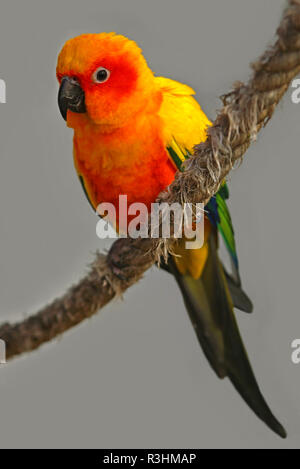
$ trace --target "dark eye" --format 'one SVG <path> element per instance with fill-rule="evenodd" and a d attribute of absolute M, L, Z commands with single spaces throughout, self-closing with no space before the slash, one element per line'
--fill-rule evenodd
<path fill-rule="evenodd" d="M 103 67 L 99 67 L 93 74 L 92 78 L 95 84 L 96 83 L 103 83 L 107 81 L 110 75 L 110 71 L 106 69 Z"/>

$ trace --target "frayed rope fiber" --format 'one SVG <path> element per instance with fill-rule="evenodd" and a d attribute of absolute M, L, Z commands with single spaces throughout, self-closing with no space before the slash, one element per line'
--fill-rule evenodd
<path fill-rule="evenodd" d="M 184 164 L 184 172 L 177 173 L 174 181 L 164 193 L 160 194 L 157 202 L 178 203 L 206 203 L 218 190 L 222 182 L 235 165 L 239 163 L 250 145 L 255 141 L 258 133 L 270 120 L 277 105 L 287 90 L 293 78 L 300 73 L 300 0 L 289 0 L 288 4 L 277 32 L 277 40 L 273 47 L 269 48 L 258 61 L 252 64 L 253 75 L 247 84 L 236 83 L 232 92 L 222 97 L 223 105 L 213 125 L 208 131 L 207 141 L 196 146 L 193 154 Z M 162 257 L 172 250 L 174 239 L 129 239 L 121 238 L 115 242 L 107 255 L 98 254 L 87 275 L 61 298 L 55 300 L 36 314 L 17 324 L 11 325 L 7 323 L 0 326 L 0 338 L 6 342 L 8 358 L 36 349 L 42 344 L 49 341 L 93 315 L 113 299 L 121 295 L 131 286 L 138 281 L 149 268 Z"/>

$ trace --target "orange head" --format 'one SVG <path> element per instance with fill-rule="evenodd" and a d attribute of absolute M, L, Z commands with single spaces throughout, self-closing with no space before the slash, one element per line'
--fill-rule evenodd
<path fill-rule="evenodd" d="M 87 119 L 93 123 L 104 127 L 113 128 L 121 127 L 132 117 L 151 103 L 155 87 L 154 77 L 143 56 L 141 50 L 135 42 L 115 33 L 101 33 L 99 34 L 86 34 L 68 40 L 59 54 L 57 66 L 57 77 L 60 83 L 59 102 L 60 109 L 69 126 L 74 127 L 83 123 Z"/>

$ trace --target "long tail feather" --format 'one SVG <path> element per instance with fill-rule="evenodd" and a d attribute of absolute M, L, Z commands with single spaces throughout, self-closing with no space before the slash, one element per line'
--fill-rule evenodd
<path fill-rule="evenodd" d="M 170 260 L 169 267 L 176 279 L 181 290 L 185 304 L 197 336 L 205 354 L 212 367 L 220 379 L 228 376 L 234 386 L 249 406 L 260 419 L 265 422 L 267 426 L 280 436 L 286 438 L 286 431 L 272 413 L 259 388 L 247 356 L 239 331 L 233 311 L 233 304 L 223 268 L 219 260 L 214 237 L 211 236 L 209 242 L 209 255 L 201 278 L 196 280 L 189 275 L 181 275 L 177 269 L 174 260 Z M 246 309 L 250 309 L 250 305 L 245 304 Z"/>

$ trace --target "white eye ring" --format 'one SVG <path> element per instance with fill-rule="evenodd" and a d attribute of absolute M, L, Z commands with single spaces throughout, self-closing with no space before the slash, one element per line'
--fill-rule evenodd
<path fill-rule="evenodd" d="M 110 75 L 110 71 L 103 67 L 100 67 L 93 73 L 92 78 L 93 82 L 96 83 L 103 83 L 107 81 L 109 79 Z"/>

